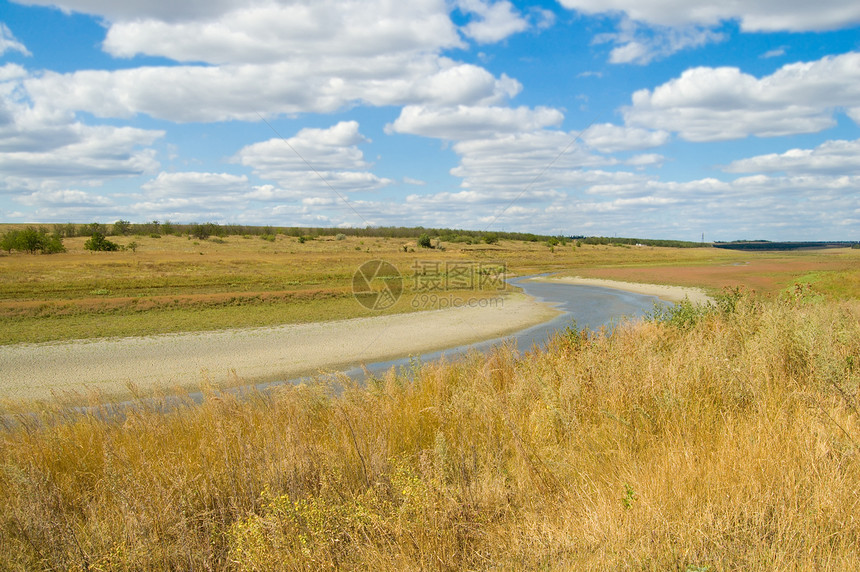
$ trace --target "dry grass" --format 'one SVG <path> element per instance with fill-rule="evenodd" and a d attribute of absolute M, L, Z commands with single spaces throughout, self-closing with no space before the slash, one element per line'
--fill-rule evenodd
<path fill-rule="evenodd" d="M 722 311 L 693 314 L 691 320 L 630 323 L 609 335 L 570 331 L 557 337 L 546 351 L 521 356 L 506 348 L 453 364 L 432 364 L 340 389 L 323 385 L 283 387 L 269 396 L 252 394 L 241 400 L 210 389 L 202 405 L 185 404 L 167 413 L 143 400 L 122 419 L 69 414 L 62 409 L 15 417 L 18 423 L 0 434 L 0 568 L 10 570 L 64 569 L 411 570 L 435 569 L 850 570 L 860 566 L 860 450 L 860 413 L 856 407 L 860 375 L 860 304 L 825 300 L 799 289 L 796 296 L 736 299 Z"/>

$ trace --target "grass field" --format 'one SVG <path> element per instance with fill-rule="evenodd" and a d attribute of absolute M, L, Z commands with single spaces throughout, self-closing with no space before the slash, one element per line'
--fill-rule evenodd
<path fill-rule="evenodd" d="M 81 415 L 57 401 L 34 413 L 6 403 L 0 437 L 0 570 L 138 570 L 161 569 L 258 570 L 716 570 L 853 570 L 860 567 L 860 408 L 860 251 L 844 250 L 788 253 L 746 253 L 700 249 L 547 246 L 539 243 L 511 243 L 404 253 L 402 242 L 380 239 L 309 241 L 227 238 L 222 244 L 167 237 L 140 241 L 138 252 L 87 253 L 68 240 L 69 253 L 49 256 L 1 255 L 4 328 L 54 328 L 44 339 L 103 335 L 94 324 L 151 318 L 171 328 L 171 316 L 188 315 L 187 329 L 222 327 L 247 312 L 253 324 L 282 309 L 280 320 L 321 319 L 361 309 L 346 305 L 353 270 L 369 257 L 388 259 L 406 274 L 416 259 L 503 260 L 513 274 L 556 270 L 564 274 L 705 287 L 719 298 L 710 309 L 685 306 L 607 332 L 563 331 L 544 350 L 521 354 L 505 347 L 455 363 L 421 364 L 356 385 L 349 382 L 320 382 L 237 398 L 204 385 L 205 400 L 164 411 L 159 401 L 143 400 L 120 417 L 98 408 Z M 223 296 L 258 300 L 239 306 Z"/>
<path fill-rule="evenodd" d="M 7 570 L 231 569 L 236 570 L 426 570 L 498 569 L 597 570 L 852 570 L 860 566 L 860 413 L 856 407 L 860 375 L 860 305 L 855 301 L 828 301 L 802 293 L 763 300 L 745 296 L 727 299 L 719 310 L 624 326 L 607 335 L 572 331 L 558 336 L 546 351 L 522 355 L 505 348 L 455 364 L 434 364 L 368 381 L 367 386 L 311 384 L 238 399 L 210 389 L 202 406 L 190 403 L 166 413 L 147 401 L 121 418 L 72 414 L 59 405 L 34 417 L 22 414 L 0 436 L 0 568 Z"/>
<path fill-rule="evenodd" d="M 65 239 L 68 252 L 54 255 L 0 254 L 0 344 L 207 330 L 316 321 L 373 315 L 352 298 L 352 276 L 368 260 L 383 259 L 396 266 L 404 278 L 405 290 L 399 304 L 387 312 L 411 311 L 416 293 L 412 287 L 415 265 L 423 261 L 487 263 L 498 260 L 513 274 L 566 271 L 590 277 L 704 287 L 715 293 L 727 286 L 743 286 L 761 292 L 773 292 L 788 288 L 801 278 L 832 295 L 848 298 L 860 296 L 860 284 L 854 271 L 860 262 L 860 250 L 843 250 L 791 253 L 744 253 L 707 248 L 691 249 L 573 245 L 548 247 L 543 243 L 503 241 L 495 245 L 442 244 L 444 250 L 418 248 L 413 240 L 349 237 L 344 240 L 326 237 L 300 243 L 297 238 L 278 235 L 271 242 L 255 236 L 200 240 L 177 236 L 113 238 L 121 244 L 138 243 L 136 252 L 91 252 L 83 249 L 85 238 Z"/>

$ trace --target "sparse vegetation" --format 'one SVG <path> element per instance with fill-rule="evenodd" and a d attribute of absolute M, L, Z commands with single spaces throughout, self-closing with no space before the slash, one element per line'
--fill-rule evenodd
<path fill-rule="evenodd" d="M 860 305 L 788 294 L 766 298 L 745 295 L 683 327 L 661 320 L 626 324 L 610 333 L 590 333 L 569 328 L 544 351 L 521 355 L 506 347 L 456 363 L 427 364 L 369 380 L 365 386 L 316 383 L 237 398 L 206 387 L 202 405 L 187 400 L 162 412 L 161 403 L 142 400 L 120 417 L 106 409 L 80 415 L 54 403 L 33 416 L 8 410 L 0 437 L 0 568 L 12 570 L 69 569 L 378 569 L 627 569 L 689 570 L 856 569 L 860 562 L 860 521 L 856 517 L 860 471 L 860 415 L 855 401 L 860 375 Z"/>

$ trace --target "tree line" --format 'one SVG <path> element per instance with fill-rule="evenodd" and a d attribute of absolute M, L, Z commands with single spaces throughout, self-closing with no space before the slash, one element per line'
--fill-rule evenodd
<path fill-rule="evenodd" d="M 530 242 L 544 242 L 551 246 L 564 245 L 573 240 L 576 244 L 605 245 L 640 245 L 682 248 L 711 246 L 711 244 L 684 241 L 629 238 L 550 235 L 516 232 L 415 227 L 371 227 L 357 228 L 257 226 L 208 222 L 202 223 L 174 223 L 168 220 L 136 223 L 120 219 L 111 224 L 96 222 L 81 224 L 70 223 L 54 224 L 51 233 L 44 227 L 9 230 L 0 239 L 0 250 L 49 254 L 64 251 L 62 239 L 77 237 L 90 237 L 84 247 L 90 250 L 118 250 L 123 248 L 106 237 L 113 236 L 147 236 L 155 238 L 167 235 L 189 236 L 202 240 L 212 237 L 243 236 L 259 236 L 272 239 L 278 234 L 309 240 L 319 237 L 382 237 L 402 239 L 418 239 L 425 245 L 441 242 L 474 244 L 479 243 L 494 244 L 503 239 Z"/>

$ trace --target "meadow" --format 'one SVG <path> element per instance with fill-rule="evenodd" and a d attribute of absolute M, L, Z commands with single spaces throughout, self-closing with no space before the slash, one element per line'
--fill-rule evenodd
<path fill-rule="evenodd" d="M 778 253 L 746 253 L 708 248 L 672 248 L 566 244 L 549 247 L 545 242 L 501 240 L 496 244 L 439 243 L 440 248 L 426 249 L 416 245 L 416 238 L 348 237 L 323 236 L 310 240 L 281 235 L 215 237 L 203 240 L 184 235 L 110 237 L 122 246 L 135 243 L 135 251 L 95 252 L 84 250 L 85 237 L 65 238 L 66 253 L 48 255 L 0 254 L 0 344 L 36 342 L 264 326 L 378 315 L 354 302 L 351 283 L 356 270 L 367 260 L 382 259 L 394 265 L 404 278 L 404 296 L 385 312 L 412 312 L 417 292 L 413 286 L 415 266 L 423 261 L 501 263 L 513 275 L 563 271 L 589 277 L 622 279 L 637 282 L 700 286 L 717 293 L 727 286 L 741 286 L 761 292 L 777 292 L 800 280 L 818 284 L 830 294 L 843 298 L 860 297 L 860 285 L 852 272 L 860 257 L 855 250 Z M 492 295 L 496 292 L 470 292 L 470 296 Z"/>
<path fill-rule="evenodd" d="M 50 256 L 0 255 L 0 265 L 29 280 L 4 280 L 2 302 L 20 313 L 3 317 L 10 324 L 60 324 L 71 315 L 83 322 L 198 311 L 194 296 L 261 296 L 256 305 L 273 311 L 294 304 L 325 319 L 339 296 L 277 299 L 274 293 L 347 291 L 354 268 L 369 256 L 389 260 L 406 273 L 416 258 L 502 259 L 513 274 L 558 271 L 576 275 L 706 287 L 718 300 L 710 307 L 679 306 L 606 332 L 579 331 L 573 324 L 542 349 L 520 354 L 507 346 L 454 363 L 416 364 L 357 385 L 344 378 L 234 396 L 202 382 L 203 404 L 184 400 L 166 411 L 146 394 L 120 417 L 95 398 L 88 413 L 75 412 L 59 400 L 33 412 L 5 403 L 0 440 L 0 568 L 11 570 L 227 569 L 232 570 L 426 570 L 498 569 L 599 570 L 855 570 L 860 564 L 860 409 L 860 251 L 745 253 L 714 250 L 523 243 L 513 241 L 413 252 L 400 241 L 352 237 L 304 242 L 278 236 L 275 242 L 229 237 L 219 244 L 174 237 L 139 241 L 137 252 L 95 253 L 75 251 Z M 189 318 L 188 328 L 221 326 L 234 311 L 228 304 L 211 303 L 213 318 Z M 154 306 L 136 310 L 124 304 L 137 296 Z M 43 314 L 22 312 L 29 302 L 47 308 Z M 180 300 L 175 308 L 157 306 L 161 297 Z M 119 309 L 91 305 L 95 299 Z"/>

